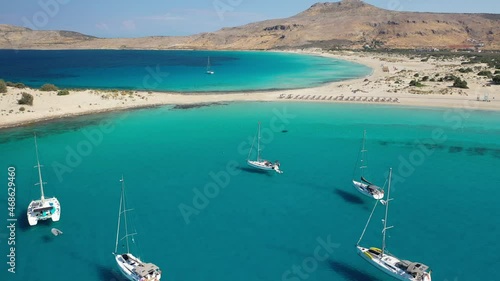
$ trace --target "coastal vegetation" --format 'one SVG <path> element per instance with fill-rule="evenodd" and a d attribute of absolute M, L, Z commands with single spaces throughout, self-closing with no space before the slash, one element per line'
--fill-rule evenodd
<path fill-rule="evenodd" d="M 25 87 L 27 86 L 22 83 L 19 83 L 11 82 L 7 81 L 6 84 L 7 86 L 21 89 L 27 88 Z"/>
<path fill-rule="evenodd" d="M 494 77 L 493 76 L 493 73 L 492 72 L 487 70 L 482 70 L 484 71 L 480 71 L 478 74 L 478 76 L 484 76 L 490 78 Z"/>
<path fill-rule="evenodd" d="M 458 71 L 461 73 L 468 73 L 473 72 L 473 69 L 469 67 L 467 68 L 460 68 Z"/>
<path fill-rule="evenodd" d="M 410 81 L 409 85 L 413 87 L 424 87 L 425 85 L 420 82 L 421 81 L 415 80 L 411 80 L 413 81 Z"/>
<path fill-rule="evenodd" d="M 494 76 L 492 80 L 493 84 L 500 85 L 500 75 L 495 75 L 497 76 Z"/>
<path fill-rule="evenodd" d="M 43 91 L 56 91 L 58 90 L 57 86 L 56 86 L 53 84 L 45 84 L 41 86 L 40 90 Z"/>
<path fill-rule="evenodd" d="M 468 89 L 469 87 L 468 88 L 468 84 L 465 80 L 459 79 L 461 78 L 456 77 L 454 81 L 453 87 L 458 88 Z"/>
<path fill-rule="evenodd" d="M 21 99 L 18 100 L 18 104 L 24 105 L 28 105 L 32 106 L 33 104 L 34 96 L 30 94 L 25 92 L 22 92 L 21 95 L 22 95 Z"/>
<path fill-rule="evenodd" d="M 66 89 L 62 89 L 64 90 L 59 90 L 57 94 L 59 96 L 69 95 L 71 93 Z"/>
<path fill-rule="evenodd" d="M 6 93 L 7 91 L 7 86 L 4 80 L 0 80 L 0 93 Z"/>

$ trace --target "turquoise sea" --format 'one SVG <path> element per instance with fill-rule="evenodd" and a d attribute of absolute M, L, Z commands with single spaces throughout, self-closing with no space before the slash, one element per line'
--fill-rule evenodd
<path fill-rule="evenodd" d="M 61 51 L 13 50 L 0 50 L 0 79 L 16 82 L 21 82 L 31 87 L 39 87 L 46 83 L 51 83 L 61 88 L 87 88 L 130 89 L 160 91 L 176 91 L 183 92 L 261 90 L 298 88 L 317 86 L 323 83 L 367 76 L 372 70 L 368 67 L 355 63 L 323 57 L 297 54 L 272 52 L 214 51 L 187 51 L 115 50 L 65 50 Z M 209 56 L 211 68 L 216 74 L 206 75 Z"/>
<path fill-rule="evenodd" d="M 472 280 L 497 281 L 497 268 L 500 263 L 499 215 L 500 113 L 474 110 L 422 109 L 376 105 L 269 103 L 254 102 L 179 110 L 169 106 L 77 118 L 0 131 L 0 167 L 3 171 L 0 219 L 7 226 L 7 168 L 16 167 L 16 274 L 8 273 L 7 227 L 0 227 L 1 280 L 100 281 L 122 280 L 111 253 L 114 249 L 121 177 L 125 177 L 131 229 L 137 232 L 133 249 L 143 260 L 154 262 L 164 270 L 163 280 L 193 281 L 206 280 L 347 280 L 392 280 L 357 256 L 355 246 L 374 203 L 351 187 L 363 131 L 367 130 L 367 177 L 383 186 L 389 167 L 394 169 L 392 197 L 388 224 L 396 226 L 388 232 L 388 249 L 398 257 L 426 263 L 433 268 L 433 280 Z M 39 196 L 37 177 L 33 132 L 37 132 L 47 196 L 57 196 L 62 205 L 61 221 L 28 227 L 24 211 L 30 200 Z M 259 121 L 262 125 L 263 156 L 271 160 L 280 159 L 283 174 L 260 173 L 247 168 L 245 161 Z M 380 246 L 383 209 L 378 208 L 362 244 Z M 65 233 L 55 238 L 50 232 L 53 226 Z M 327 259 L 317 260 L 315 252 Z"/>

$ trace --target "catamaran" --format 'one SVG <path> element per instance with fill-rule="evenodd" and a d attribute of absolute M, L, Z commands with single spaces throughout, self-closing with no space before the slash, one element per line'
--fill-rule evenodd
<path fill-rule="evenodd" d="M 211 75 L 215 73 L 213 72 L 215 71 L 211 70 L 210 65 L 211 67 L 210 62 L 210 57 L 208 57 L 207 64 L 206 74 L 210 74 Z"/>
<path fill-rule="evenodd" d="M 358 254 L 367 261 L 382 271 L 399 280 L 410 281 L 431 281 L 431 271 L 428 266 L 418 262 L 414 262 L 406 260 L 402 260 L 391 254 L 386 249 L 386 233 L 388 229 L 392 228 L 392 226 L 388 227 L 387 222 L 389 203 L 392 199 L 390 198 L 390 194 L 392 171 L 392 167 L 389 173 L 388 192 L 386 201 L 380 200 L 381 203 L 385 205 L 385 217 L 383 221 L 384 226 L 382 231 L 383 235 L 382 242 L 382 249 L 372 247 L 370 248 L 366 248 L 359 245 L 363 237 L 378 203 L 380 201 L 377 200 L 372 211 L 360 238 L 356 245 Z"/>
<path fill-rule="evenodd" d="M 361 156 L 361 167 L 360 165 L 361 174 L 360 181 L 353 180 L 353 184 L 356 189 L 362 194 L 367 196 L 378 200 L 384 198 L 384 193 L 383 189 L 379 187 L 365 179 L 363 175 L 364 171 L 367 167 L 365 164 L 366 160 L 365 159 L 365 153 L 367 151 L 365 148 L 366 129 L 363 135 L 362 148 L 360 152 Z"/>
<path fill-rule="evenodd" d="M 121 183 L 121 192 L 117 231 L 115 249 L 113 254 L 121 272 L 126 278 L 132 281 L 159 281 L 161 277 L 161 270 L 155 264 L 142 262 L 141 260 L 130 253 L 129 241 L 129 237 L 133 237 L 136 233 L 128 234 L 128 229 L 126 211 L 130 211 L 126 209 L 126 203 L 124 189 L 124 180 L 122 176 Z M 126 242 L 126 252 L 118 255 L 118 242 L 124 239 Z M 120 239 L 121 216 L 124 215 L 124 221 L 125 235 Z"/>
<path fill-rule="evenodd" d="M 35 142 L 35 146 L 37 162 L 36 168 L 38 169 L 39 181 L 36 185 L 40 185 L 41 197 L 39 200 L 32 200 L 29 205 L 27 211 L 27 216 L 29 225 L 32 226 L 37 225 L 38 221 L 51 219 L 52 221 L 56 222 L 60 220 L 61 212 L 61 207 L 59 202 L 56 197 L 49 198 L 45 198 L 43 185 L 44 185 L 41 172 L 41 167 L 39 159 L 38 149 L 36 135 L 34 136 Z"/>
<path fill-rule="evenodd" d="M 284 172 L 280 170 L 280 165 L 279 161 L 275 161 L 274 163 L 270 161 L 262 159 L 261 156 L 260 141 L 261 137 L 260 132 L 260 121 L 258 125 L 257 146 L 257 159 L 255 160 L 250 160 L 250 156 L 253 149 L 253 143 L 249 152 L 247 160 L 247 164 L 252 167 L 258 169 L 262 170 L 271 171 L 273 170 L 280 174 Z"/>

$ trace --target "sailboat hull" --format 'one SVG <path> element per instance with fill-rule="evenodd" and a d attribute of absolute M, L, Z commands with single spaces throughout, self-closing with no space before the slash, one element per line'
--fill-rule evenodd
<path fill-rule="evenodd" d="M 135 268 L 140 265 L 145 264 L 141 260 L 129 253 L 122 255 L 115 254 L 115 259 L 117 263 L 119 269 L 123 276 L 125 276 L 128 280 L 133 281 L 159 281 L 161 278 L 161 273 L 155 274 L 149 277 L 142 277 L 135 273 Z M 123 255 L 125 255 L 129 258 L 126 260 L 124 259 Z"/>
<path fill-rule="evenodd" d="M 419 278 L 414 277 L 403 270 L 397 267 L 397 263 L 401 262 L 399 259 L 386 253 L 382 257 L 381 250 L 377 248 L 370 248 L 370 249 L 359 246 L 357 246 L 357 251 L 360 256 L 374 266 L 385 273 L 399 280 L 406 281 L 431 281 L 431 277 L 430 273 L 427 273 L 423 276 Z"/>
<path fill-rule="evenodd" d="M 207 62 L 207 67 L 206 74 L 212 75 L 213 73 L 214 75 L 214 71 L 212 69 L 211 71 L 210 62 L 210 57 L 208 57 Z"/>
<path fill-rule="evenodd" d="M 43 200 L 35 200 L 31 201 L 28 207 L 27 212 L 27 217 L 29 225 L 32 226 L 37 225 L 38 221 L 51 219 L 52 221 L 56 222 L 60 220 L 61 212 L 61 207 L 59 201 L 54 197 L 52 198 L 47 198 Z"/>
<path fill-rule="evenodd" d="M 257 161 L 247 160 L 247 164 L 252 167 L 258 169 L 268 171 L 275 171 L 278 173 L 282 173 L 282 172 L 279 168 L 279 166 L 270 162 L 265 160 L 259 161 Z"/>
<path fill-rule="evenodd" d="M 383 199 L 384 195 L 384 193 L 379 191 L 377 191 L 373 193 L 369 191 L 368 186 L 367 184 L 353 180 L 353 186 L 362 194 L 368 197 L 378 200 Z"/>

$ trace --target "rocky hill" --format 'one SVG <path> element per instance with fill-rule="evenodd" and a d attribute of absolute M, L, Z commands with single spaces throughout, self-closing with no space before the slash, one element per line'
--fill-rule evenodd
<path fill-rule="evenodd" d="M 106 48 L 114 49 L 123 48 L 158 49 L 276 49 L 309 47 L 334 48 L 400 48 L 404 49 L 425 48 L 454 49 L 478 48 L 485 49 L 500 50 L 500 14 L 454 14 L 403 12 L 386 10 L 367 4 L 360 0 L 344 0 L 339 2 L 316 3 L 305 11 L 289 18 L 263 21 L 232 28 L 225 28 L 213 33 L 205 33 L 184 37 L 150 37 L 130 39 L 104 39 L 62 31 L 34 31 L 24 28 L 0 25 L 0 48 L 34 48 L 38 49 L 87 48 L 95 49 Z"/>

